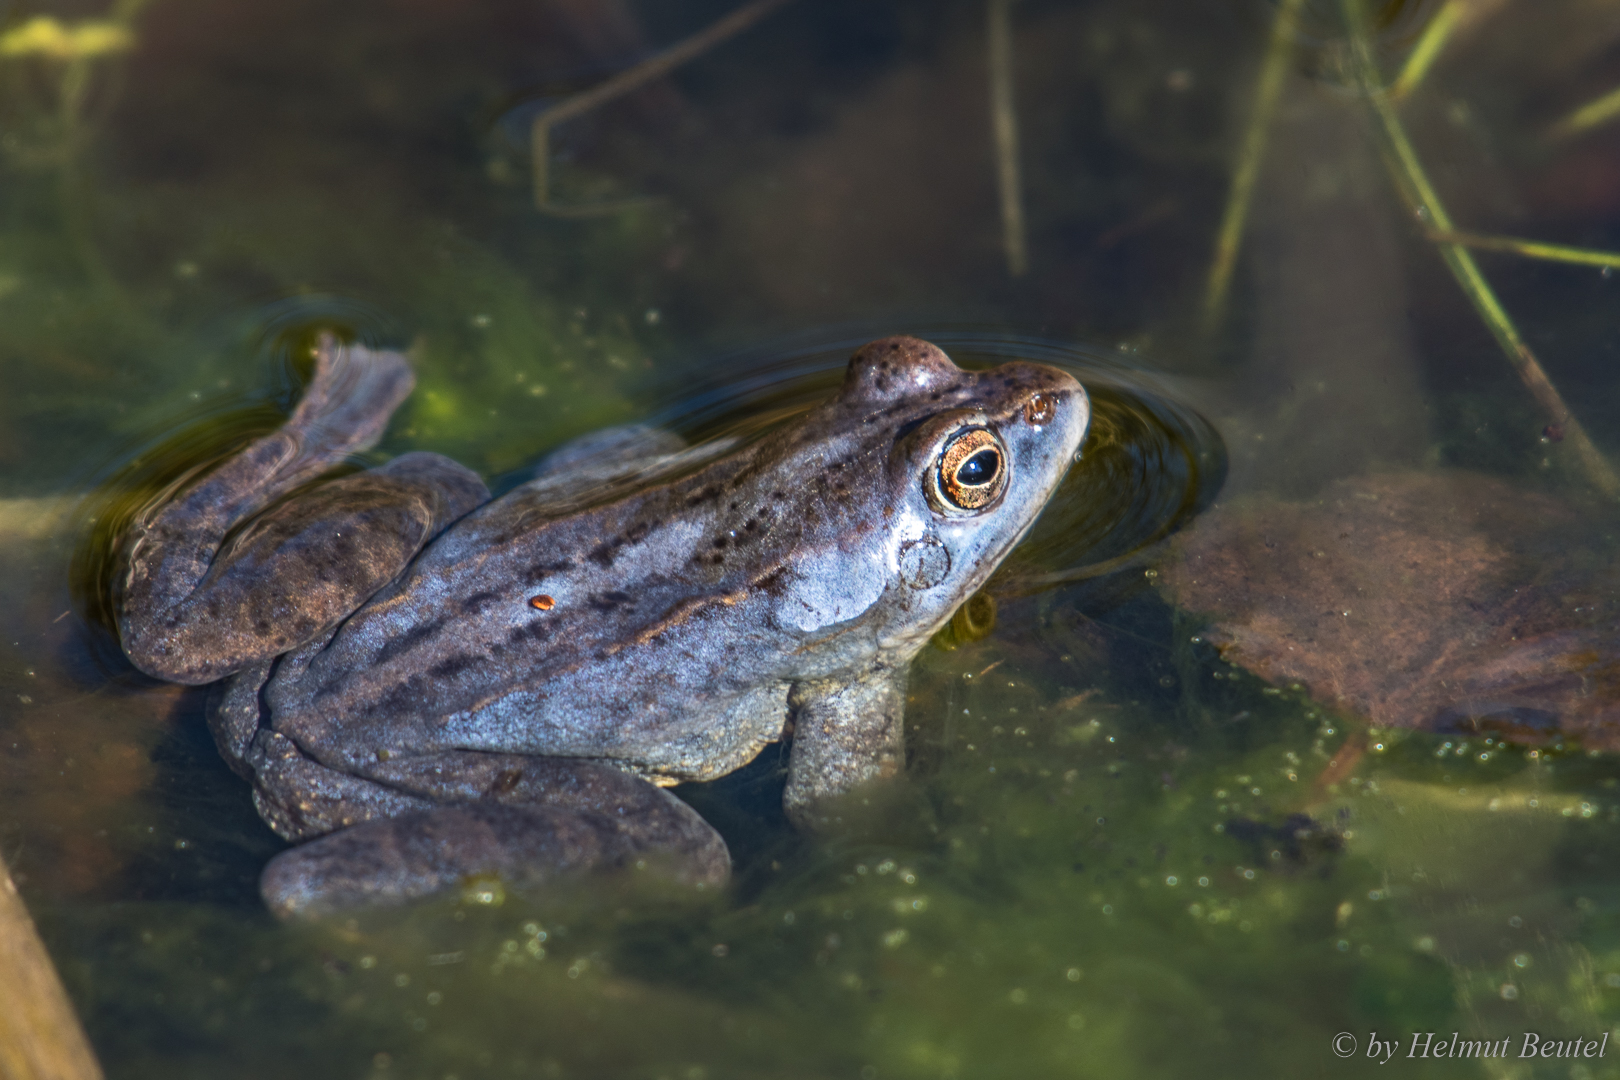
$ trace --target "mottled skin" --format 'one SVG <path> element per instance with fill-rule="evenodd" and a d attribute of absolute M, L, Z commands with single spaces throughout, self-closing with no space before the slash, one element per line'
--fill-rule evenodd
<path fill-rule="evenodd" d="M 434 454 L 413 454 L 286 499 L 282 497 L 376 437 L 412 383 L 403 356 L 323 345 L 315 379 L 293 418 L 136 526 L 129 543 L 119 631 L 135 665 L 160 678 L 200 684 L 232 675 L 212 721 L 223 754 L 253 785 L 260 812 L 287 839 L 316 840 L 279 856 L 265 873 L 264 894 L 277 911 L 312 913 L 424 894 L 484 871 L 524 879 L 663 852 L 678 877 L 722 881 L 729 865 L 723 842 L 691 809 L 656 786 L 725 775 L 792 730 L 786 809 L 800 826 L 822 825 L 832 798 L 901 768 L 904 683 L 910 659 L 1024 535 L 1073 460 L 1090 415 L 1085 393 L 1068 374 L 1030 363 L 965 373 L 927 342 L 901 337 L 875 341 L 854 354 L 841 392 L 793 424 L 747 446 L 679 449 L 669 436 L 630 427 L 585 438 L 551 456 L 532 481 L 493 501 L 474 474 Z M 995 434 L 998 486 L 989 504 L 963 509 L 939 479 L 943 450 L 971 429 Z"/>

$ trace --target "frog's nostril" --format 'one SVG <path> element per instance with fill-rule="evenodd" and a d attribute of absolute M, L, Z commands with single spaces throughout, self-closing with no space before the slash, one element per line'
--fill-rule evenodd
<path fill-rule="evenodd" d="M 1035 426 L 1041 426 L 1050 422 L 1055 417 L 1057 410 L 1057 401 L 1054 395 L 1046 393 L 1037 393 L 1031 397 L 1024 407 L 1024 417 L 1028 423 Z"/>

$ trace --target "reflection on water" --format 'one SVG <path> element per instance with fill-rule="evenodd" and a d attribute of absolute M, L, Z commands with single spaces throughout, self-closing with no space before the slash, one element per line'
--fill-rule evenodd
<path fill-rule="evenodd" d="M 1610 750 L 1616 628 L 1612 500 L 1597 499 L 1562 424 L 1529 393 L 1393 181 L 1370 127 L 1337 0 L 1300 3 L 1221 321 L 1205 333 L 1209 269 L 1279 3 L 1043 2 L 1007 6 L 1028 271 L 1009 275 L 986 75 L 986 3 L 975 0 L 794 3 L 646 90 L 555 127 L 548 161 L 559 201 L 658 196 L 631 214 L 568 222 L 534 212 L 526 131 L 533 114 L 703 28 L 737 5 L 725 1 L 148 3 L 0 11 L 0 371 L 0 840 L 110 1076 L 645 1076 L 1312 1075 L 1365 1070 L 1368 1033 L 1407 1044 L 1413 1031 L 1514 1042 L 1505 1061 L 1424 1061 L 1435 1075 L 1617 1076 L 1614 1058 L 1519 1061 L 1523 1032 L 1594 1039 L 1620 1022 L 1620 773 Z M 298 336 L 322 324 L 411 351 L 420 383 L 379 453 L 440 450 L 499 482 L 571 436 L 649 415 L 692 439 L 753 435 L 827 391 L 853 339 L 920 331 L 967 364 L 1023 355 L 1077 371 L 1098 407 L 1083 459 L 1027 543 L 912 673 L 907 783 L 848 834 L 812 844 L 781 821 L 779 758 L 684 794 L 724 831 L 738 862 L 732 887 L 696 908 L 594 886 L 540 897 L 488 891 L 325 926 L 282 928 L 261 911 L 254 877 L 278 847 L 201 727 L 206 693 L 153 685 L 123 667 L 101 624 L 107 560 L 121 520 L 273 419 L 293 394 Z M 1611 126 L 1571 120 L 1614 89 L 1620 26 L 1596 0 L 1532 4 L 1366 4 L 1369 47 L 1386 80 L 1421 69 L 1397 115 L 1456 229 L 1601 249 L 1620 248 L 1620 156 Z M 1616 454 L 1615 274 L 1493 251 L 1474 256 L 1506 315 L 1602 453 Z"/>

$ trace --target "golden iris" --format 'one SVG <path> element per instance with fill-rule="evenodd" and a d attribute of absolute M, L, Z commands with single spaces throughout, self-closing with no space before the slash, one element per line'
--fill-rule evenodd
<path fill-rule="evenodd" d="M 997 437 L 989 430 L 977 428 L 960 432 L 947 443 L 940 457 L 937 478 L 937 493 L 952 507 L 962 510 L 977 510 L 987 507 L 999 496 L 1005 485 L 1006 472 L 1005 451 Z"/>

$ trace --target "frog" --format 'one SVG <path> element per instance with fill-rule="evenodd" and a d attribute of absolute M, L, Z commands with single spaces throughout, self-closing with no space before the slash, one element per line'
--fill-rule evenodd
<path fill-rule="evenodd" d="M 138 515 L 122 544 L 115 602 L 119 642 L 136 669 L 163 681 L 213 687 L 207 721 L 226 764 L 249 782 L 257 812 L 290 846 L 267 862 L 259 891 L 276 915 L 309 918 L 432 896 L 490 878 L 522 889 L 634 866 L 698 888 L 722 887 L 732 866 L 724 838 L 670 787 L 729 775 L 775 744 L 786 749 L 785 816 L 808 834 L 837 830 L 849 798 L 902 773 L 907 675 L 914 657 L 1025 536 L 1078 456 L 1091 415 L 1088 394 L 1071 374 L 1018 359 L 980 370 L 961 369 L 935 344 L 901 334 L 855 349 L 836 394 L 752 440 L 686 444 L 671 433 L 633 424 L 584 436 L 541 459 L 528 478 L 496 498 L 479 474 L 435 452 L 411 451 L 357 472 L 351 459 L 373 448 L 415 384 L 407 355 L 324 336 L 314 348 L 314 372 L 287 420 Z"/>

